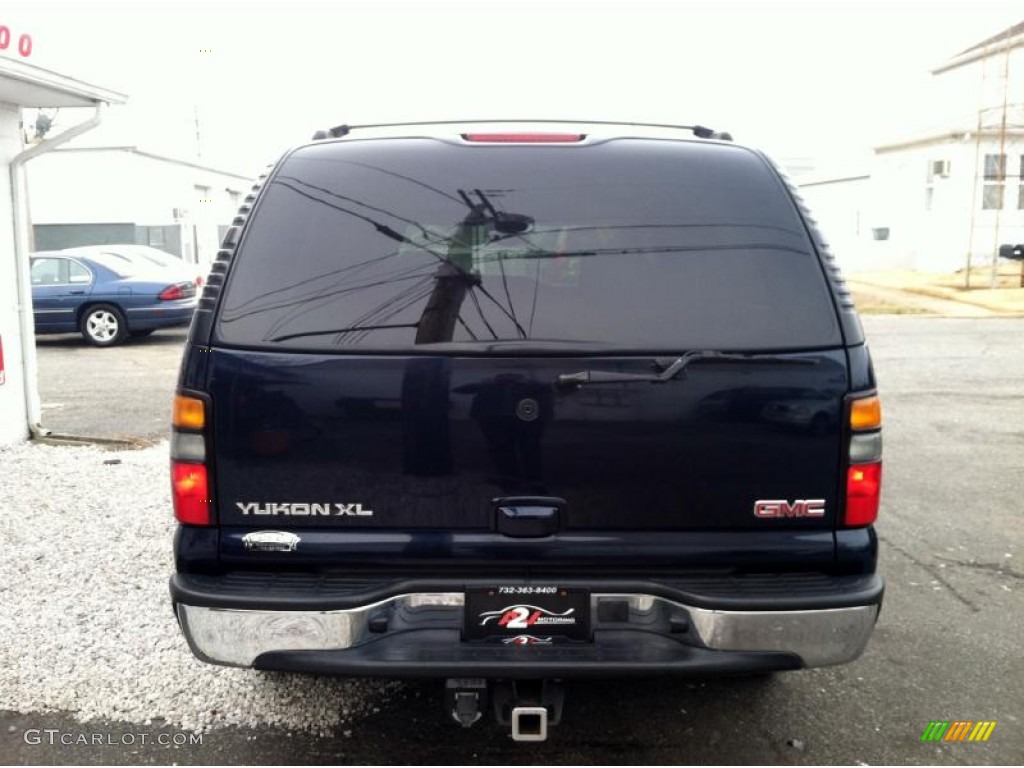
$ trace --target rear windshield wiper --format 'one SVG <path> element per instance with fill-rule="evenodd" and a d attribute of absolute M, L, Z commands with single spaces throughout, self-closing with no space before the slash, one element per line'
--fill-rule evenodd
<path fill-rule="evenodd" d="M 633 382 L 665 383 L 682 374 L 685 378 L 685 368 L 694 363 L 704 361 L 727 362 L 738 362 L 754 364 L 793 365 L 817 365 L 819 360 L 812 358 L 797 358 L 786 356 L 765 354 L 757 355 L 726 353 L 710 350 L 695 350 L 683 354 L 659 372 L 643 374 L 614 371 L 589 370 L 557 375 L 555 384 L 560 387 L 578 387 L 590 384 Z"/>

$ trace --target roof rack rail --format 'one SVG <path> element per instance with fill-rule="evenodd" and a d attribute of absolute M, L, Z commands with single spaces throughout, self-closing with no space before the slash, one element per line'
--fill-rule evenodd
<path fill-rule="evenodd" d="M 732 135 L 727 132 L 719 132 L 701 125 L 685 125 L 599 120 L 510 119 L 485 119 L 483 120 L 451 120 L 407 122 L 353 125 L 342 124 L 325 130 L 317 130 L 312 137 L 315 141 L 324 139 L 344 137 L 354 130 L 365 129 L 444 125 L 469 123 L 486 124 L 510 123 L 561 124 L 607 125 L 658 128 L 690 131 L 699 138 L 726 141 L 733 141 Z"/>

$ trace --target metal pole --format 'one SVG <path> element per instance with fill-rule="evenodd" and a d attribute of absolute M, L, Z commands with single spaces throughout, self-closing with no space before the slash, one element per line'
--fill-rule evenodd
<path fill-rule="evenodd" d="M 994 229 L 994 242 L 992 254 L 992 264 L 989 284 L 989 288 L 996 288 L 998 283 L 998 267 L 999 259 L 998 255 L 1002 207 L 1006 204 L 1008 182 L 1007 165 L 1007 159 L 1005 154 L 1008 102 L 1009 86 L 1009 74 L 1010 56 L 1014 46 L 1007 45 L 1004 62 L 1003 79 L 1003 98 L 999 138 L 999 149 L 998 156 L 1001 162 L 1001 177 L 1003 193 L 1000 206 L 996 210 Z"/>
<path fill-rule="evenodd" d="M 966 289 L 970 288 L 972 260 L 979 192 L 979 188 L 983 185 L 981 163 L 981 144 L 984 125 L 983 121 L 985 96 L 985 87 L 987 76 L 988 47 L 986 45 L 981 61 L 981 78 L 979 102 L 977 115 L 975 167 L 972 196 L 964 287 Z"/>

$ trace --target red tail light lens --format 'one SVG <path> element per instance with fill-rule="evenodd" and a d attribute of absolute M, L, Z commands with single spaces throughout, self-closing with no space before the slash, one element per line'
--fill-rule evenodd
<path fill-rule="evenodd" d="M 210 501 L 208 487 L 207 469 L 205 465 L 179 462 L 172 462 L 172 494 L 176 519 L 183 524 L 198 525 L 210 525 Z"/>
<path fill-rule="evenodd" d="M 583 141 L 585 134 L 543 133 L 471 133 L 462 135 L 463 139 L 470 142 L 497 143 L 569 143 Z"/>
<path fill-rule="evenodd" d="M 849 527 L 867 526 L 875 522 L 878 515 L 882 464 L 877 462 L 873 463 L 852 465 L 848 468 L 847 477 L 846 503 L 844 524 Z"/>
<path fill-rule="evenodd" d="M 158 299 L 166 301 L 169 300 L 176 300 L 181 299 L 185 296 L 180 285 L 171 285 L 166 288 L 158 295 Z"/>

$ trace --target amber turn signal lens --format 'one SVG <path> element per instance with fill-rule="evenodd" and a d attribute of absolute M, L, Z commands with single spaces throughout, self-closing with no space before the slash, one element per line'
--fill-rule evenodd
<path fill-rule="evenodd" d="M 850 427 L 855 430 L 875 429 L 881 426 L 882 421 L 881 404 L 878 395 L 852 401 L 850 413 Z"/>
<path fill-rule="evenodd" d="M 172 421 L 174 427 L 189 429 L 202 429 L 205 425 L 205 405 L 203 401 L 197 398 L 183 395 L 176 395 L 174 399 Z"/>

